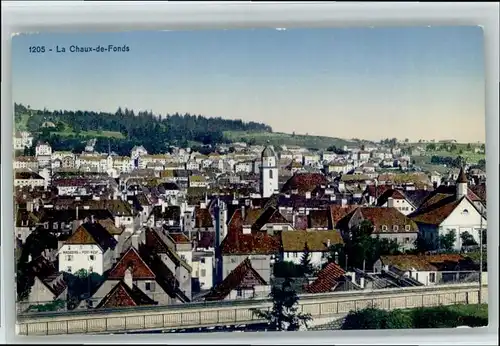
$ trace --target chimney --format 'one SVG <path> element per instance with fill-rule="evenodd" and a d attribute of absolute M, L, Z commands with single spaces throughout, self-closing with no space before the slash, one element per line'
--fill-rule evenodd
<path fill-rule="evenodd" d="M 94 215 L 91 215 L 91 223 L 94 224 L 95 222 L 95 220 Z"/>
<path fill-rule="evenodd" d="M 246 213 L 245 206 L 242 206 L 241 209 L 242 219 L 244 222 L 246 215 Z"/>
<path fill-rule="evenodd" d="M 331 243 L 330 239 L 327 239 L 327 248 L 330 248 L 331 247 Z"/>
<path fill-rule="evenodd" d="M 311 191 L 310 193 L 309 191 L 305 193 L 305 197 L 306 199 L 310 199 L 311 197 Z"/>
<path fill-rule="evenodd" d="M 343 198 L 342 197 L 341 204 L 342 206 L 346 206 L 347 204 L 347 199 Z"/>
<path fill-rule="evenodd" d="M 364 289 L 365 287 L 365 280 L 364 276 L 360 276 L 360 287 Z"/>
<path fill-rule="evenodd" d="M 387 207 L 389 208 L 393 208 L 394 206 L 394 201 L 393 197 L 389 197 L 387 201 Z"/>
<path fill-rule="evenodd" d="M 124 277 L 124 282 L 128 287 L 132 289 L 133 287 L 133 281 L 132 268 L 130 267 L 129 266 L 125 272 Z"/>

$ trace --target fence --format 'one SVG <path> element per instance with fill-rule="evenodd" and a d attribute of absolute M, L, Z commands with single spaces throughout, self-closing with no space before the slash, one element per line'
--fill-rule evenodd
<path fill-rule="evenodd" d="M 256 300 L 236 302 L 232 301 L 209 304 L 205 303 L 203 307 L 199 303 L 162 307 L 140 307 L 117 309 L 110 309 L 65 313 L 42 314 L 44 313 L 26 314 L 18 316 L 17 333 L 23 335 L 39 335 L 111 333 L 127 331 L 163 330 L 185 328 L 196 328 L 223 325 L 260 323 L 265 322 L 252 313 L 252 309 L 268 309 L 272 306 L 268 299 L 256 299 Z M 460 284 L 456 285 L 389 289 L 368 292 L 338 292 L 323 294 L 302 294 L 299 303 L 302 312 L 311 314 L 312 318 L 335 317 L 346 315 L 350 311 L 372 306 L 389 310 L 396 309 L 458 304 L 476 304 L 479 300 L 479 286 L 475 284 Z M 487 285 L 482 290 L 482 300 L 487 301 Z"/>

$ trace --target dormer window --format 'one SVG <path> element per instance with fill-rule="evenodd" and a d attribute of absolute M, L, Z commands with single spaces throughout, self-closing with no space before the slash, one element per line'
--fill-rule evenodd
<path fill-rule="evenodd" d="M 462 214 L 466 215 L 470 213 L 469 212 L 468 209 L 464 209 L 462 212 Z"/>
<path fill-rule="evenodd" d="M 400 228 L 396 225 L 393 225 L 393 231 L 398 231 L 399 229 Z"/>
<path fill-rule="evenodd" d="M 411 230 L 411 226 L 409 225 L 405 225 L 405 229 L 406 231 L 410 231 Z"/>
<path fill-rule="evenodd" d="M 386 225 L 382 225 L 381 227 L 382 231 L 387 231 L 387 229 L 388 229 Z"/>

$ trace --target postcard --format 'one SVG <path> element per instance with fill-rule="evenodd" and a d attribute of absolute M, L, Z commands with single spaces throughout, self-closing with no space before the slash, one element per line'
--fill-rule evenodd
<path fill-rule="evenodd" d="M 13 128 L 17 333 L 23 335 L 246 332 L 271 331 L 480 327 L 488 325 L 487 231 L 485 149 L 485 79 L 482 28 L 470 26 L 413 27 L 303 28 L 26 34 L 13 37 Z"/>

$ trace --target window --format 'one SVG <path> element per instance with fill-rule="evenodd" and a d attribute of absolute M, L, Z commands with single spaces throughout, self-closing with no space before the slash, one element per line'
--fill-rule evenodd
<path fill-rule="evenodd" d="M 242 297 L 243 296 L 242 292 L 243 293 L 241 289 L 237 289 L 236 295 L 238 296 L 236 297 Z"/>
<path fill-rule="evenodd" d="M 95 256 L 93 255 L 89 255 L 89 259 L 90 261 L 94 261 L 95 260 Z"/>
<path fill-rule="evenodd" d="M 69 273 L 73 272 L 72 271 L 72 267 L 70 266 L 68 266 L 66 271 Z"/>
<path fill-rule="evenodd" d="M 404 239 L 404 243 L 406 244 L 410 243 L 410 237 L 409 239 L 408 237 Z"/>
<path fill-rule="evenodd" d="M 462 214 L 467 215 L 469 213 L 468 209 L 464 209 L 462 212 Z"/>
<path fill-rule="evenodd" d="M 434 283 L 436 280 L 436 274 L 434 273 L 430 273 L 429 276 L 429 281 Z"/>
<path fill-rule="evenodd" d="M 399 227 L 397 225 L 393 225 L 393 231 L 398 231 Z"/>
<path fill-rule="evenodd" d="M 273 171 L 271 170 L 269 170 L 269 178 L 272 179 L 273 179 Z"/>
<path fill-rule="evenodd" d="M 186 260 L 185 255 L 180 255 L 181 258 L 184 262 Z"/>
<path fill-rule="evenodd" d="M 200 260 L 201 261 L 199 262 L 204 264 L 205 262 L 205 258 L 201 258 Z"/>
<path fill-rule="evenodd" d="M 295 251 L 293 254 L 294 259 L 295 258 L 299 257 L 298 256 L 298 255 Z"/>
<path fill-rule="evenodd" d="M 206 275 L 206 270 L 205 269 L 201 269 L 201 277 L 205 277 Z"/>
<path fill-rule="evenodd" d="M 386 225 L 382 225 L 382 231 L 387 231 L 387 226 Z"/>
<path fill-rule="evenodd" d="M 90 266 L 89 269 L 89 273 L 92 273 L 93 271 L 93 266 Z"/>
<path fill-rule="evenodd" d="M 154 292 L 155 290 L 155 282 L 146 282 L 145 285 L 145 290 L 148 291 Z"/>
<path fill-rule="evenodd" d="M 72 261 L 73 259 L 73 255 L 66 255 L 66 260 L 68 261 Z"/>
<path fill-rule="evenodd" d="M 411 230 L 411 226 L 409 225 L 405 225 L 405 229 L 406 231 L 410 231 Z"/>
<path fill-rule="evenodd" d="M 418 282 L 418 272 L 416 272 L 415 274 L 415 278 Z"/>
<path fill-rule="evenodd" d="M 236 259 L 235 258 L 231 258 L 231 263 L 236 263 Z"/>

